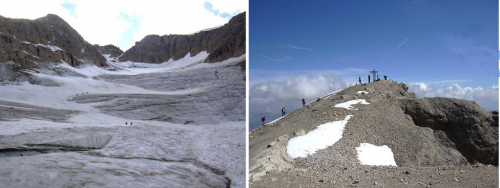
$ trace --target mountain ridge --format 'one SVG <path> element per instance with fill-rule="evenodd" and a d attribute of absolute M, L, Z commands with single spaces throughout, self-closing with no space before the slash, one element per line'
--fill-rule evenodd
<path fill-rule="evenodd" d="M 246 46 L 246 17 L 245 12 L 233 17 L 226 25 L 210 30 L 203 30 L 192 35 L 148 35 L 130 49 L 124 52 L 114 45 L 93 45 L 84 40 L 81 35 L 59 16 L 52 14 L 33 20 L 7 18 L 0 15 L 0 53 L 0 62 L 5 62 L 0 65 L 0 81 L 28 81 L 33 84 L 39 82 L 25 70 L 46 69 L 57 72 L 54 67 L 62 62 L 74 67 L 78 67 L 85 64 L 92 64 L 102 68 L 109 67 L 106 55 L 111 58 L 127 61 L 150 63 L 161 63 L 172 59 L 177 60 L 189 53 L 193 56 L 202 51 L 208 51 L 209 55 L 204 62 L 218 62 L 245 54 Z M 162 44 L 154 45 L 150 42 L 159 39 Z"/>
<path fill-rule="evenodd" d="M 495 180 L 498 176 L 498 116 L 481 108 L 473 101 L 447 98 L 416 98 L 414 93 L 408 92 L 408 87 L 402 83 L 382 80 L 377 82 L 349 87 L 334 94 L 321 98 L 294 111 L 274 123 L 253 130 L 249 135 L 250 184 L 254 187 L 281 186 L 293 185 L 297 187 L 366 186 L 378 185 L 384 187 L 416 186 L 420 183 L 429 183 L 444 187 L 451 187 L 445 179 L 449 180 L 454 172 L 462 171 L 464 182 L 459 181 L 458 187 L 467 187 L 481 185 L 485 186 L 498 185 Z M 325 123 L 344 120 L 348 115 L 353 115 L 346 124 L 341 138 L 335 143 L 304 158 L 292 158 L 286 153 L 289 140 L 309 133 Z M 394 159 L 398 167 L 393 167 L 362 165 L 358 156 L 357 150 L 364 142 L 378 146 L 388 146 L 394 154 Z M 359 104 L 351 105 L 357 110 L 335 107 L 339 104 L 355 100 L 365 100 L 370 104 Z M 428 172 L 444 168 L 455 169 L 445 176 L 438 176 Z M 480 169 L 476 174 L 463 173 L 478 164 Z M 399 175 L 406 171 L 411 171 L 412 177 Z M 282 181 L 275 181 L 286 177 L 297 177 Z M 375 183 L 373 178 L 380 178 Z M 489 172 L 497 172 L 489 176 Z"/>
<path fill-rule="evenodd" d="M 223 26 L 213 29 L 200 31 L 191 35 L 165 35 L 161 36 L 157 35 L 149 35 L 145 37 L 140 41 L 135 43 L 135 45 L 123 53 L 123 55 L 118 59 L 121 61 L 127 61 L 153 63 L 160 63 L 165 62 L 171 59 L 177 60 L 183 57 L 189 52 L 192 57 L 202 51 L 206 51 L 210 54 L 205 61 L 210 63 L 217 62 L 233 57 L 237 57 L 245 54 L 246 44 L 246 14 L 243 12 L 231 18 L 229 22 Z"/>

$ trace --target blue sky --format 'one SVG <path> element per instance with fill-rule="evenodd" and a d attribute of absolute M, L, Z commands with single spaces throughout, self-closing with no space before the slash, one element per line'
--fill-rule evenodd
<path fill-rule="evenodd" d="M 365 83 L 370 69 L 377 69 L 381 78 L 385 74 L 391 79 L 408 84 L 419 97 L 445 96 L 473 100 L 485 100 L 482 104 L 495 104 L 489 106 L 480 104 L 485 108 L 498 109 L 498 48 L 498 16 L 498 1 L 493 0 L 475 1 L 457 0 L 428 1 L 414 0 L 360 1 L 338 0 L 340 1 L 250 1 L 249 51 L 250 91 L 250 114 L 265 114 L 263 107 L 270 103 L 285 105 L 290 98 L 278 97 L 290 92 L 289 88 L 297 88 L 296 94 L 315 99 L 309 95 L 300 92 L 319 84 L 318 80 L 324 80 L 324 84 L 331 84 L 331 80 L 336 80 L 341 86 L 332 86 L 316 92 L 317 97 L 358 81 L 360 75 Z M 282 107 L 276 107 L 266 113 L 272 116 L 271 112 Z M 300 107 L 295 104 L 289 105 L 291 109 Z M 485 96 L 495 96 L 491 102 Z"/>

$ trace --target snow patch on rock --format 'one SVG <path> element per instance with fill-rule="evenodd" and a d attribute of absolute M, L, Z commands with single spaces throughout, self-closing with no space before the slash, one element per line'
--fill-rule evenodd
<path fill-rule="evenodd" d="M 368 92 L 364 91 L 359 91 L 356 93 L 361 94 L 368 94 Z"/>
<path fill-rule="evenodd" d="M 26 44 L 30 44 L 36 46 L 40 46 L 51 49 L 51 51 L 55 52 L 56 51 L 65 51 L 60 48 L 56 46 L 50 45 L 46 45 L 38 43 L 36 44 L 26 41 L 22 41 L 22 43 Z"/>
<path fill-rule="evenodd" d="M 274 123 L 287 116 L 288 114 L 287 115 L 280 117 L 264 125 L 269 125 Z"/>
<path fill-rule="evenodd" d="M 378 146 L 372 144 L 366 143 L 361 143 L 359 147 L 356 148 L 358 159 L 359 160 L 361 164 L 365 165 L 386 166 L 397 166 L 396 161 L 395 163 L 394 155 L 391 149 L 387 146 L 386 145 Z"/>
<path fill-rule="evenodd" d="M 363 99 L 355 99 L 357 100 L 353 100 L 338 104 L 335 105 L 335 107 L 340 108 L 344 108 L 350 110 L 358 110 L 354 108 L 353 109 L 352 105 L 360 103 L 361 104 L 366 104 L 364 105 L 371 104 L 365 101 L 367 100 Z"/>
<path fill-rule="evenodd" d="M 288 141 L 287 152 L 288 156 L 293 158 L 302 157 L 306 157 L 313 154 L 320 149 L 324 149 L 334 144 L 342 138 L 344 128 L 348 121 L 353 115 L 348 115 L 344 120 L 340 121 L 335 121 L 324 124 L 318 126 L 318 128 L 310 132 L 305 135 L 293 138 Z"/>
<path fill-rule="evenodd" d="M 342 90 L 337 90 L 337 91 L 330 93 L 322 97 L 325 99 L 327 99 L 332 96 L 333 96 L 338 92 Z"/>

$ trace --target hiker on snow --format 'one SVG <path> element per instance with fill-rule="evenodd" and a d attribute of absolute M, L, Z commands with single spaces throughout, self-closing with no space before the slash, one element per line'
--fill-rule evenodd
<path fill-rule="evenodd" d="M 306 103 L 305 104 L 305 99 L 302 99 L 302 103 L 304 107 Z"/>
<path fill-rule="evenodd" d="M 282 111 L 282 117 L 285 116 L 285 108 L 283 106 Z"/>
<path fill-rule="evenodd" d="M 265 124 L 265 119 L 266 121 L 265 117 L 263 117 L 261 118 L 262 124 L 263 127 Z"/>

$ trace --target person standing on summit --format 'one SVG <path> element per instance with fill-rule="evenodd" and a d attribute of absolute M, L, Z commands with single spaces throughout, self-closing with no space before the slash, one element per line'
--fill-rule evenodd
<path fill-rule="evenodd" d="M 368 83 L 370 83 L 370 75 L 368 75 Z"/>
<path fill-rule="evenodd" d="M 362 84 L 361 81 L 361 77 L 359 77 L 359 84 L 361 85 Z"/>
<path fill-rule="evenodd" d="M 305 99 L 302 99 L 302 103 L 304 107 L 306 103 L 305 104 Z"/>
<path fill-rule="evenodd" d="M 282 117 L 285 116 L 285 107 L 283 107 L 282 110 Z"/>

